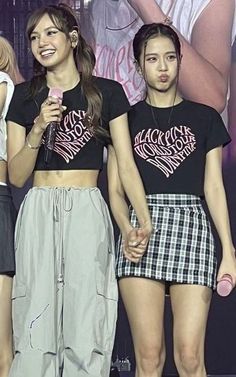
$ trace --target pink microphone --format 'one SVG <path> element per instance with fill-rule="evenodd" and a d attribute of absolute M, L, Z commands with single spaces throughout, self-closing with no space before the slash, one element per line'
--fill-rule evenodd
<path fill-rule="evenodd" d="M 45 133 L 45 154 L 44 159 L 47 164 L 50 162 L 55 141 L 57 127 L 59 126 L 59 122 L 51 122 L 47 127 Z M 60 104 L 62 103 L 63 96 L 63 92 L 61 89 L 57 88 L 51 88 L 49 91 L 48 96 L 50 96 L 58 99 Z"/>
<path fill-rule="evenodd" d="M 217 292 L 220 296 L 224 297 L 229 295 L 233 289 L 234 287 L 233 280 L 230 274 L 224 274 L 218 282 L 217 285 Z"/>

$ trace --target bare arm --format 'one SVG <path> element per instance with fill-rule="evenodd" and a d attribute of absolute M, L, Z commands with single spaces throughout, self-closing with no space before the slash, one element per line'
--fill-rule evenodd
<path fill-rule="evenodd" d="M 229 130 L 232 140 L 232 142 L 229 147 L 230 155 L 233 160 L 236 160 L 236 126 L 235 122 L 236 118 L 236 40 L 234 43 L 233 56 L 233 58 L 231 67 L 230 84 L 230 97 L 228 107 L 228 126 Z"/>
<path fill-rule="evenodd" d="M 6 99 L 7 93 L 7 84 L 6 82 L 2 82 L 1 84 L 0 82 L 0 116 L 1 118 L 4 107 Z"/>
<path fill-rule="evenodd" d="M 141 179 L 134 161 L 130 139 L 128 127 L 127 114 L 124 114 L 110 121 L 110 131 L 113 144 L 115 152 L 117 159 L 117 163 L 120 179 L 125 191 L 127 196 L 137 215 L 139 222 L 141 228 L 144 228 L 151 232 L 151 222 L 149 212 L 147 206 L 143 185 Z"/>
<path fill-rule="evenodd" d="M 206 163 L 204 187 L 205 196 L 208 207 L 221 241 L 223 257 L 218 275 L 218 277 L 222 276 L 225 273 L 231 274 L 236 283 L 236 267 L 235 250 L 232 241 L 228 211 L 225 191 L 223 183 L 221 164 L 222 166 L 222 147 L 218 147 L 207 153 L 206 159 Z"/>
<path fill-rule="evenodd" d="M 109 145 L 108 154 L 107 168 L 108 178 L 108 184 L 109 200 L 112 211 L 117 224 L 124 238 L 129 233 L 132 228 L 129 221 L 129 212 L 127 203 L 125 199 L 125 195 L 123 187 L 120 180 L 115 152 L 113 147 Z"/>
<path fill-rule="evenodd" d="M 133 228 L 130 223 L 128 206 L 125 197 L 124 191 L 119 175 L 117 161 L 114 149 L 112 146 L 109 146 L 107 167 L 108 173 L 108 180 L 109 200 L 113 215 L 120 230 L 122 235 L 123 245 L 123 251 L 126 258 L 133 262 L 138 262 L 142 256 L 145 251 L 148 241 L 148 237 L 144 230 L 140 228 Z"/>
<path fill-rule="evenodd" d="M 224 109 L 227 95 L 230 64 L 231 48 L 231 34 L 233 22 L 235 5 L 235 0 L 230 0 L 224 1 L 212 0 L 195 23 L 192 33 L 191 45 L 176 29 L 181 41 L 183 57 L 181 66 L 179 86 L 183 96 L 192 100 L 210 105 L 220 112 Z M 165 20 L 166 16 L 154 0 L 128 0 L 133 7 L 142 19 L 144 23 L 161 22 Z"/>
<path fill-rule="evenodd" d="M 60 121 L 63 108 L 59 103 L 57 99 L 50 96 L 50 104 L 46 103 L 42 104 L 40 113 L 31 130 L 26 139 L 25 128 L 18 124 L 12 122 L 8 122 L 8 169 L 10 182 L 17 187 L 23 187 L 26 182 L 33 172 L 39 149 L 33 149 L 29 147 L 29 145 L 36 147 L 40 145 L 44 131 L 49 123 L 55 121 Z"/>
<path fill-rule="evenodd" d="M 38 153 L 38 149 L 31 149 L 26 145 L 25 140 L 25 128 L 17 124 L 12 122 L 8 122 L 8 169 L 9 179 L 12 184 L 17 187 L 23 187 L 26 182 L 31 175 L 33 171 Z M 40 144 L 42 135 L 34 135 L 32 130 L 28 137 L 28 139 L 31 145 L 36 146 Z"/>

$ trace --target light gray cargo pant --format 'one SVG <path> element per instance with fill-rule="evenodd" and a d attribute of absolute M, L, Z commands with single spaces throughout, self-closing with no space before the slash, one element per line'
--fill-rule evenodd
<path fill-rule="evenodd" d="M 16 272 L 13 289 L 13 324 L 15 355 L 9 377 L 109 377 L 111 354 L 113 345 L 117 312 L 117 287 L 114 269 L 113 231 L 107 207 L 98 188 L 40 188 L 31 188 L 21 206 L 16 227 Z"/>

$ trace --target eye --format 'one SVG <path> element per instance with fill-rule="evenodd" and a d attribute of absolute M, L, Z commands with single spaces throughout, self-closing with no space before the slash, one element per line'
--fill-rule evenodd
<path fill-rule="evenodd" d="M 167 56 L 168 61 L 175 61 L 177 58 L 175 54 L 172 54 Z"/>
<path fill-rule="evenodd" d="M 58 33 L 58 29 L 51 29 L 47 31 L 47 35 L 49 36 L 52 36 Z"/>
<path fill-rule="evenodd" d="M 146 58 L 147 63 L 148 62 L 152 62 L 150 63 L 155 62 L 157 61 L 157 58 L 154 56 L 150 56 Z"/>
<path fill-rule="evenodd" d="M 31 42 L 36 40 L 37 36 L 36 38 L 36 35 L 32 35 L 31 34 L 30 39 Z"/>

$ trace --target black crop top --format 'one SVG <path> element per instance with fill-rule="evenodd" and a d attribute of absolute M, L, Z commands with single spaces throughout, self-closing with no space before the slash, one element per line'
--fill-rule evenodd
<path fill-rule="evenodd" d="M 103 163 L 103 151 L 105 143 L 96 139 L 84 125 L 83 120 L 87 107 L 87 103 L 81 92 L 80 82 L 76 87 L 63 93 L 63 100 L 62 104 L 68 108 L 63 112 L 63 118 L 57 131 L 54 148 L 51 160 L 49 164 L 45 164 L 44 159 L 44 144 L 40 147 L 34 170 L 77 170 L 81 169 L 96 170 L 101 170 Z M 30 132 L 35 118 L 38 116 L 42 102 L 47 98 L 49 89 L 47 87 L 41 91 L 31 100 L 25 100 L 28 92 L 29 82 L 25 82 L 16 86 L 7 116 L 7 120 L 14 122 L 26 128 L 26 135 Z M 102 95 L 103 100 L 101 121 L 104 128 L 109 131 L 109 121 L 127 112 L 131 108 L 122 87 L 117 81 L 94 77 L 95 82 Z"/>
<path fill-rule="evenodd" d="M 129 113 L 129 124 L 135 160 L 144 184 L 146 194 L 161 193 L 176 193 L 191 194 L 199 196 L 204 196 L 204 178 L 206 154 L 211 150 L 221 145 L 225 145 L 230 142 L 230 137 L 219 114 L 212 107 L 184 100 L 182 102 L 173 107 L 173 111 L 169 108 L 159 108 L 153 107 L 142 101 L 133 106 Z"/>

